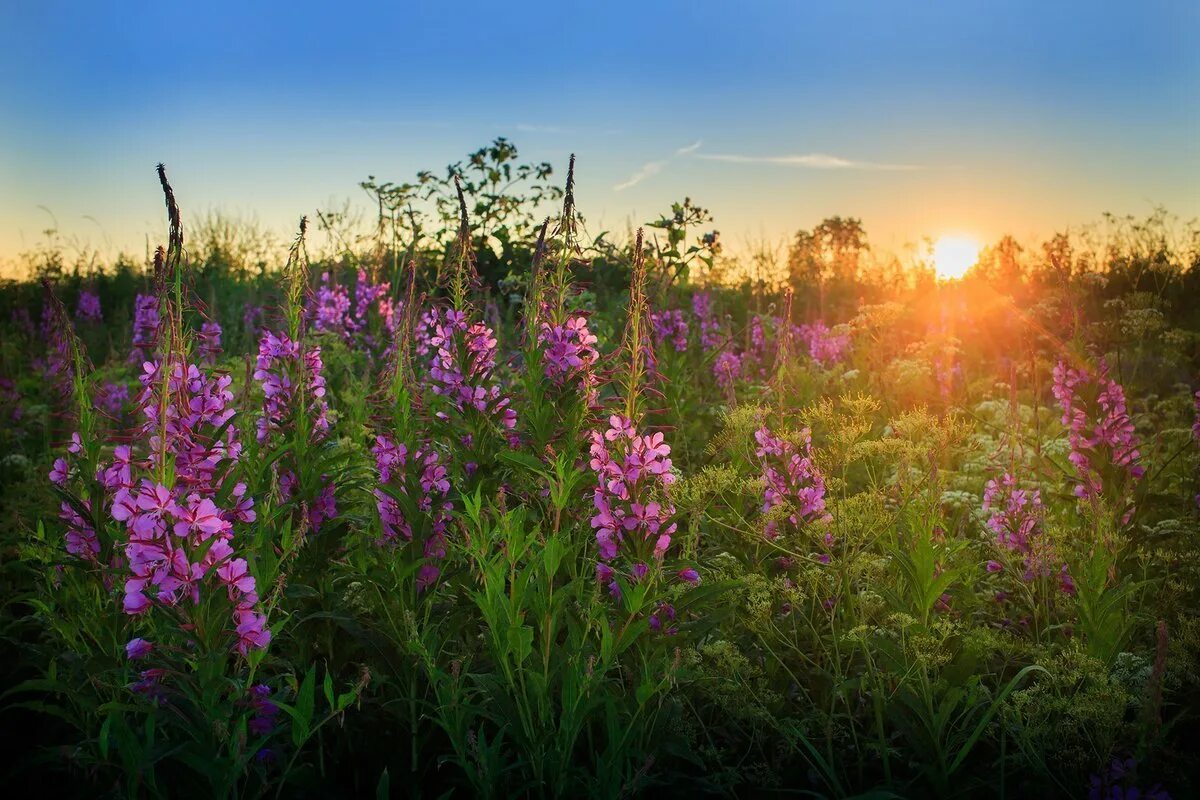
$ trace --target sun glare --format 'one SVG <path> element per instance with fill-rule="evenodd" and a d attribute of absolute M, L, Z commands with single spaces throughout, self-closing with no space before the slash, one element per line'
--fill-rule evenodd
<path fill-rule="evenodd" d="M 945 279 L 961 278 L 970 268 L 976 264 L 981 247 L 979 242 L 970 236 L 944 235 L 937 240 L 933 249 L 933 262 L 938 277 Z"/>

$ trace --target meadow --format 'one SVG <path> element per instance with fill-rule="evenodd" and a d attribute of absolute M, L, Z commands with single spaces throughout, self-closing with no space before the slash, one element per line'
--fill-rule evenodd
<path fill-rule="evenodd" d="M 47 247 L 30 258 L 31 277 L 0 284 L 0 632 L 6 784 L 24 793 L 133 797 L 742 797 L 1185 798 L 1200 792 L 1200 621 L 1200 232 L 1161 216 L 1104 222 L 1099 236 L 1058 235 L 1037 247 L 1001 240 L 960 280 L 874 254 L 858 221 L 835 217 L 797 235 L 784 258 L 726 256 L 706 211 L 688 199 L 627 237 L 589 231 L 574 201 L 573 165 L 525 164 L 503 139 L 445 170 L 402 183 L 362 182 L 378 217 L 357 233 L 344 213 L 307 218 L 278 259 L 243 229 L 186 223 L 165 171 L 158 168 L 168 233 L 152 258 L 98 265 Z"/>

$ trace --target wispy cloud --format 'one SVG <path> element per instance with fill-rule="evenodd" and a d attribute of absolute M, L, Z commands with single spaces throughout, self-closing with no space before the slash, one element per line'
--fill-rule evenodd
<path fill-rule="evenodd" d="M 626 179 L 613 187 L 614 191 L 622 191 L 632 187 L 661 172 L 668 163 L 676 158 L 696 154 L 703 142 L 699 140 L 692 144 L 676 149 L 670 158 L 647 162 Z"/>
<path fill-rule="evenodd" d="M 760 164 L 770 164 L 800 168 L 831 170 L 908 171 L 922 169 L 919 165 L 885 163 L 847 159 L 842 157 L 820 153 L 774 156 L 756 156 L 733 154 L 712 154 L 702 153 L 694 156 L 701 159 L 733 163 Z"/>
<path fill-rule="evenodd" d="M 624 181 L 617 184 L 613 187 L 614 191 L 622 191 L 632 187 L 660 172 L 668 161 L 657 161 L 647 162 Z"/>

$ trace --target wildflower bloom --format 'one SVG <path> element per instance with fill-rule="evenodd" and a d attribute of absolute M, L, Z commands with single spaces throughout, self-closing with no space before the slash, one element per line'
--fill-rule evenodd
<path fill-rule="evenodd" d="M 1061 360 L 1053 369 L 1053 393 L 1063 412 L 1061 420 L 1067 431 L 1071 450 L 1069 460 L 1076 470 L 1079 480 L 1075 488 L 1076 497 L 1093 501 L 1099 499 L 1104 491 L 1104 476 L 1114 478 L 1124 485 L 1126 495 L 1116 499 L 1127 503 L 1130 483 L 1143 477 L 1145 469 L 1137 462 L 1140 456 L 1139 445 L 1122 386 L 1108 377 L 1107 366 L 1103 365 L 1095 377 L 1083 370 L 1074 369 Z M 1128 522 L 1132 509 L 1124 517 Z"/>
<path fill-rule="evenodd" d="M 586 317 L 572 315 L 564 324 L 554 325 L 544 321 L 541 325 L 538 340 L 543 349 L 544 367 L 545 376 L 556 385 L 561 386 L 570 381 L 578 379 L 586 392 L 590 392 L 593 380 L 590 370 L 600 356 L 595 347 L 598 339 L 588 330 Z"/>
<path fill-rule="evenodd" d="M 125 646 L 126 657 L 130 660 L 139 660 L 148 656 L 153 651 L 153 645 L 144 639 L 140 638 L 133 638 Z"/>
<path fill-rule="evenodd" d="M 161 328 L 161 323 L 158 298 L 153 295 L 138 294 L 135 298 L 134 310 L 132 351 L 128 360 L 133 363 L 139 363 L 146 360 L 156 346 Z"/>
<path fill-rule="evenodd" d="M 222 329 L 219 323 L 210 320 L 203 323 L 197 335 L 197 354 L 203 363 L 212 365 L 222 351 Z"/>
<path fill-rule="evenodd" d="M 276 725 L 276 718 L 280 711 L 279 706 L 271 700 L 272 694 L 270 687 L 264 684 L 258 684 L 251 687 L 249 703 L 254 713 L 248 725 L 250 732 L 259 736 L 267 736 L 274 732 Z"/>
<path fill-rule="evenodd" d="M 86 289 L 82 289 L 79 295 L 76 308 L 76 317 L 82 321 L 89 322 L 100 322 L 102 319 L 101 303 L 98 295 Z"/>
<path fill-rule="evenodd" d="M 821 320 L 812 323 L 798 326 L 794 330 L 794 337 L 805 344 L 810 358 L 823 366 L 830 366 L 843 360 L 849 347 L 850 339 L 847 334 L 835 334 Z"/>
<path fill-rule="evenodd" d="M 722 343 L 721 326 L 712 309 L 711 295 L 707 292 L 697 292 L 692 299 L 693 312 L 701 331 L 700 339 L 702 347 L 705 352 L 714 349 Z"/>
<path fill-rule="evenodd" d="M 423 540 L 419 541 L 421 562 L 417 575 L 417 588 L 422 591 L 432 586 L 441 574 L 437 562 L 445 558 L 445 538 L 454 505 L 448 499 L 450 488 L 448 472 L 436 450 L 429 446 L 418 447 L 411 453 L 403 443 L 396 443 L 384 435 L 378 435 L 372 450 L 380 483 L 391 487 L 392 491 L 413 498 L 420 519 L 408 519 L 394 496 L 380 488 L 373 490 L 383 534 L 379 544 L 399 547 L 414 541 L 414 525 L 422 532 Z"/>
<path fill-rule="evenodd" d="M 328 407 L 320 346 L 304 347 L 286 334 L 263 330 L 253 377 L 260 383 L 263 393 L 263 411 L 256 424 L 257 441 L 264 443 L 279 438 L 296 424 L 298 411 L 305 414 L 310 442 L 320 442 L 329 432 Z M 322 524 L 337 516 L 335 486 L 326 476 L 322 476 L 322 485 L 314 497 L 303 498 L 308 504 L 308 523 L 315 532 Z M 279 474 L 279 487 L 284 498 L 299 499 L 299 482 L 294 470 L 283 467 Z"/>
<path fill-rule="evenodd" d="M 122 548 L 127 571 L 122 606 L 127 615 L 147 614 L 157 605 L 180 607 L 185 601 L 199 604 L 205 584 L 222 586 L 231 608 L 231 628 L 238 651 L 266 646 L 270 639 L 264 616 L 257 611 L 258 594 L 245 560 L 234 557 L 233 523 L 253 519 L 253 500 L 247 497 L 244 483 L 236 485 L 232 494 L 238 505 L 230 511 L 217 505 L 218 492 L 240 452 L 237 427 L 233 425 L 229 376 L 212 375 L 175 357 L 169 364 L 144 363 L 142 381 L 144 388 L 139 400 L 143 421 L 140 440 L 147 444 L 149 458 L 135 459 L 131 445 L 116 446 L 111 463 L 98 469 L 96 478 L 104 490 L 107 513 L 126 530 Z M 81 519 L 68 519 L 68 550 L 93 559 L 99 551 L 94 534 Z M 154 695 L 160 676 L 148 670 L 134 690 Z M 141 658 L 149 653 L 149 644 L 135 638 L 127 647 L 129 658 Z M 150 469 L 157 475 L 162 467 L 173 478 L 168 485 L 137 474 Z M 75 436 L 68 452 L 80 452 L 82 443 Z M 64 503 L 64 519 L 74 510 Z"/>
<path fill-rule="evenodd" d="M 736 381 L 742 376 L 742 358 L 737 354 L 729 350 L 725 350 L 718 355 L 713 364 L 713 372 L 718 385 L 723 389 L 731 392 Z"/>
<path fill-rule="evenodd" d="M 438 314 L 428 344 L 433 353 L 429 369 L 429 379 L 434 393 L 446 398 L 459 414 L 470 408 L 490 417 L 505 429 L 512 430 L 516 427 L 516 415 L 510 404 L 510 398 L 503 394 L 494 374 L 497 346 L 497 340 L 491 328 L 481 323 L 468 323 L 465 312 L 447 309 Z"/>
<path fill-rule="evenodd" d="M 593 500 L 595 515 L 591 518 L 601 561 L 612 562 L 620 556 L 630 565 L 629 574 L 636 582 L 649 573 L 649 561 L 661 563 L 670 545 L 677 526 L 672 520 L 675 510 L 665 495 L 665 489 L 675 482 L 669 448 L 661 433 L 640 436 L 630 420 L 618 415 L 611 415 L 607 431 L 592 431 L 589 466 L 596 476 Z M 616 595 L 619 591 L 612 568 L 602 563 L 597 570 L 598 577 L 609 582 L 609 589 Z"/>
<path fill-rule="evenodd" d="M 1043 532 L 1045 509 L 1039 491 L 1020 488 L 1016 477 L 1006 472 L 999 480 L 993 479 L 986 483 L 983 500 L 983 511 L 989 515 L 985 525 L 994 535 L 998 546 L 1021 557 L 1024 569 L 1022 579 L 1028 582 L 1040 577 L 1047 577 L 1054 573 L 1053 565 L 1054 553 Z M 1061 588 L 1068 593 L 1068 585 L 1073 590 L 1074 585 L 1064 563 L 1059 574 Z M 987 567 L 988 572 L 998 572 L 1004 568 L 998 562 L 989 561 Z"/>
<path fill-rule="evenodd" d="M 312 428 L 318 439 L 328 433 L 328 405 L 325 399 L 326 389 L 320 347 L 312 346 L 302 350 L 300 343 L 290 339 L 287 334 L 264 331 L 260 341 L 254 379 L 260 382 L 264 396 L 263 412 L 257 423 L 257 439 L 265 443 L 271 435 L 283 429 L 289 422 L 299 401 L 299 383 L 303 383 Z"/>
<path fill-rule="evenodd" d="M 130 401 L 129 387 L 123 383 L 107 381 L 100 387 L 95 396 L 94 405 L 97 409 L 112 417 L 117 418 L 121 416 L 126 406 Z"/>
<path fill-rule="evenodd" d="M 811 432 L 807 428 L 800 431 L 800 446 L 775 436 L 764 426 L 755 432 L 756 456 L 759 460 L 764 487 L 762 511 L 766 512 L 788 503 L 791 512 L 785 518 L 794 528 L 805 522 L 826 517 L 825 508 L 825 484 L 823 476 L 813 461 L 811 455 Z M 765 533 L 768 538 L 774 538 L 780 534 L 779 524 L 774 518 L 767 522 Z"/>
<path fill-rule="evenodd" d="M 655 344 L 660 344 L 669 341 L 676 352 L 686 352 L 688 345 L 688 324 L 681 310 L 676 309 L 652 312 L 650 317 L 652 326 L 652 331 Z"/>

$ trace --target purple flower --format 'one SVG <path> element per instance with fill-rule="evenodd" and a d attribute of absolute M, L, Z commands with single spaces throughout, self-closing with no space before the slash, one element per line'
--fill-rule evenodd
<path fill-rule="evenodd" d="M 651 320 L 653 336 L 655 344 L 661 344 L 669 340 L 676 352 L 686 352 L 688 344 L 688 324 L 681 309 L 651 312 Z"/>
<path fill-rule="evenodd" d="M 718 386 L 731 392 L 735 383 L 742 376 L 742 357 L 728 349 L 718 355 L 713 364 L 713 370 Z"/>
<path fill-rule="evenodd" d="M 129 360 L 133 363 L 138 363 L 147 359 L 156 346 L 161 328 L 161 322 L 159 312 L 159 299 L 153 295 L 146 295 L 138 294 L 135 298 L 132 349 Z"/>
<path fill-rule="evenodd" d="M 101 303 L 98 295 L 86 289 L 80 291 L 76 309 L 76 317 L 81 320 L 87 322 L 100 322 L 102 318 Z"/>
<path fill-rule="evenodd" d="M 594 379 L 591 370 L 599 356 L 595 346 L 597 338 L 589 332 L 586 318 L 578 315 L 567 319 L 566 324 L 552 325 L 548 322 L 542 322 L 538 337 L 544 360 L 544 373 L 551 382 L 558 386 L 577 379 L 585 394 L 590 394 L 593 390 Z"/>
<path fill-rule="evenodd" d="M 675 482 L 669 448 L 661 433 L 642 436 L 637 433 L 631 421 L 619 415 L 611 415 L 607 431 L 592 431 L 589 466 L 597 477 L 592 499 L 596 514 L 591 519 L 601 560 L 609 563 L 622 555 L 629 565 L 629 575 L 639 581 L 649 570 L 648 562 L 661 563 L 670 546 L 677 525 L 672 520 L 675 510 L 665 496 L 665 489 Z M 597 573 L 608 577 L 611 592 L 619 591 L 609 566 Z"/>
<path fill-rule="evenodd" d="M 130 660 L 139 660 L 148 656 L 153 651 L 153 644 L 141 638 L 133 638 L 125 646 L 126 657 Z"/>
<path fill-rule="evenodd" d="M 764 426 L 755 432 L 756 454 L 759 460 L 764 487 L 762 511 L 766 512 L 785 503 L 792 509 L 785 519 L 794 529 L 805 522 L 827 517 L 825 510 L 825 485 L 823 476 L 812 460 L 811 451 L 811 433 L 808 428 L 801 430 L 801 446 L 775 436 Z M 773 519 L 766 524 L 765 534 L 769 539 L 779 535 L 779 523 Z"/>
<path fill-rule="evenodd" d="M 197 353 L 201 361 L 206 364 L 213 364 L 222 352 L 222 329 L 219 323 L 210 320 L 203 323 L 197 335 Z"/>
<path fill-rule="evenodd" d="M 1088 372 L 1070 367 L 1062 360 L 1053 369 L 1053 393 L 1063 412 L 1061 422 L 1066 427 L 1071 448 L 1069 459 L 1081 481 L 1075 486 L 1075 494 L 1081 498 L 1094 501 L 1100 498 L 1104 490 L 1102 474 L 1107 473 L 1118 479 L 1119 484 L 1111 499 L 1127 507 L 1131 501 L 1132 485 L 1144 475 L 1145 469 L 1137 463 L 1140 456 L 1139 446 L 1122 387 L 1108 377 L 1107 365 L 1102 364 L 1098 375 L 1093 378 Z M 1132 514 L 1131 506 L 1122 519 L 1127 523 Z"/>

